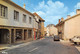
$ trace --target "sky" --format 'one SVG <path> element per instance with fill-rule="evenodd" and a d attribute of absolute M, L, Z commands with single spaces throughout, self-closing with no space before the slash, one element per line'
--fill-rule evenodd
<path fill-rule="evenodd" d="M 36 12 L 36 14 L 37 12 L 39 16 L 40 15 L 45 21 L 45 26 L 47 26 L 49 24 L 54 24 L 54 25 L 58 24 L 58 20 L 62 18 L 62 16 L 65 20 L 67 17 L 67 15 L 71 15 L 72 16 L 76 14 L 76 9 L 80 9 L 80 0 L 11 0 L 20 6 L 23 7 L 23 4 L 26 4 L 26 10 L 30 11 L 32 13 Z"/>

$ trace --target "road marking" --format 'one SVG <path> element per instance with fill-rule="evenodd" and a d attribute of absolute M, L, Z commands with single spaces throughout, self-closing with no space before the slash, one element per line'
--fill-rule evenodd
<path fill-rule="evenodd" d="M 3 54 L 8 54 L 8 52 L 2 51 L 4 52 L 0 52 Z"/>
<path fill-rule="evenodd" d="M 31 52 L 38 49 L 38 47 L 35 48 L 29 51 L 30 52 Z"/>

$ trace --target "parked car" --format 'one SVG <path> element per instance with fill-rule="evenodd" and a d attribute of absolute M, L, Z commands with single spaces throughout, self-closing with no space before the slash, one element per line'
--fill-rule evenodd
<path fill-rule="evenodd" d="M 80 42 L 80 36 L 75 36 L 69 40 L 71 41 L 71 42 L 75 44 L 78 44 L 79 46 Z"/>
<path fill-rule="evenodd" d="M 55 41 L 60 41 L 60 39 L 58 35 L 55 35 L 53 39 Z"/>

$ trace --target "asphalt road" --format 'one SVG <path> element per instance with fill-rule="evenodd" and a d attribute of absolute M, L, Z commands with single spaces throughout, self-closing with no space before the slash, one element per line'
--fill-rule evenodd
<path fill-rule="evenodd" d="M 37 40 L 28 45 L 27 45 L 23 47 L 21 47 L 7 51 L 8 53 L 9 54 L 80 54 L 78 50 L 73 46 L 68 43 L 64 43 L 57 41 L 56 42 L 52 40 L 54 39 L 52 37 L 48 37 L 42 40 L 38 41 Z"/>

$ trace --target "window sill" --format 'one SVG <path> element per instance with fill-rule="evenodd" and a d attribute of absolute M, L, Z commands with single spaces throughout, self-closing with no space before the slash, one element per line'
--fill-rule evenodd
<path fill-rule="evenodd" d="M 0 18 L 4 19 L 8 19 L 8 18 L 0 16 Z"/>
<path fill-rule="evenodd" d="M 13 20 L 19 22 L 19 20 L 15 20 L 15 19 Z"/>

